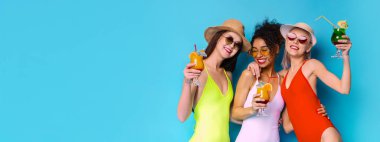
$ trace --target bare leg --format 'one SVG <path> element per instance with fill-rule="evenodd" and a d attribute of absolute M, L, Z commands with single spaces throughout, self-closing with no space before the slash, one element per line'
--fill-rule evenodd
<path fill-rule="evenodd" d="M 330 128 L 325 129 L 323 133 L 322 132 L 321 142 L 342 142 L 342 139 L 338 131 L 333 127 L 328 127 Z"/>

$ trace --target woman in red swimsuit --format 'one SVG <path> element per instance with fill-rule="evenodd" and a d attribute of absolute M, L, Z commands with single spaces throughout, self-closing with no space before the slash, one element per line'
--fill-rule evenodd
<path fill-rule="evenodd" d="M 340 134 L 328 118 L 317 114 L 316 109 L 320 106 L 320 102 L 316 92 L 317 79 L 319 79 L 328 86 L 342 94 L 349 94 L 350 90 L 350 71 L 349 54 L 348 54 L 352 44 L 347 36 L 344 37 L 348 40 L 339 40 L 339 44 L 336 45 L 337 48 L 342 49 L 343 61 L 343 73 L 341 79 L 329 72 L 321 62 L 315 59 L 310 59 L 310 52 L 312 48 L 317 42 L 312 29 L 306 23 L 298 23 L 294 25 L 282 25 L 280 30 L 283 37 L 286 39 L 285 46 L 284 58 L 282 62 L 283 67 L 287 72 L 281 86 L 281 92 L 286 104 L 289 117 L 294 129 L 297 139 L 301 142 L 331 142 L 342 141 Z"/>

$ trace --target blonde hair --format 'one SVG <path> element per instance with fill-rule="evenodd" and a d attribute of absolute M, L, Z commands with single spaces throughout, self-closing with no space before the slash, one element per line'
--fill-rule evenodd
<path fill-rule="evenodd" d="M 290 58 L 286 50 L 287 49 L 285 49 L 281 65 L 282 65 L 283 69 L 289 69 L 290 65 Z M 310 52 L 306 52 L 305 56 L 304 54 L 304 59 L 310 59 L 311 57 L 311 50 Z M 309 46 L 310 48 L 312 47 L 310 46 Z"/>

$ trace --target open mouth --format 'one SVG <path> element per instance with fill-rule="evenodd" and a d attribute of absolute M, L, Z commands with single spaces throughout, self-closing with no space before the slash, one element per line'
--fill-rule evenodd
<path fill-rule="evenodd" d="M 299 47 L 295 45 L 290 45 L 290 48 L 294 50 L 299 50 Z"/>
<path fill-rule="evenodd" d="M 257 59 L 257 63 L 259 64 L 263 64 L 268 60 L 264 58 L 259 58 L 261 59 Z"/>
<path fill-rule="evenodd" d="M 233 53 L 232 52 L 232 50 L 226 47 L 224 47 L 224 50 L 229 54 Z"/>

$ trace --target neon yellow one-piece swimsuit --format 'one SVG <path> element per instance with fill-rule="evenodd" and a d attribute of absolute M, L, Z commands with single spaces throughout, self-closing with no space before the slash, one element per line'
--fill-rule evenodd
<path fill-rule="evenodd" d="M 205 69 L 208 75 L 206 83 L 204 87 L 203 92 L 194 110 L 194 117 L 196 122 L 195 127 L 194 133 L 189 142 L 230 142 L 229 132 L 230 104 L 233 98 L 233 90 L 231 82 L 227 75 L 225 71 L 224 72 L 228 82 L 228 88 L 224 95 L 222 92 L 209 74 L 206 67 Z"/>

